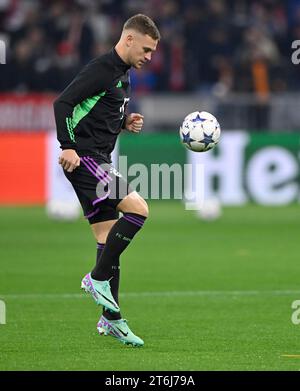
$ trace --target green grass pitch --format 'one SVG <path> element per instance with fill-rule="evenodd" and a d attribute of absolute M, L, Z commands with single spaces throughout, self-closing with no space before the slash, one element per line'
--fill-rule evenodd
<path fill-rule="evenodd" d="M 112 338 L 97 335 L 96 329 L 100 308 L 79 289 L 82 276 L 93 267 L 95 256 L 95 245 L 87 223 L 83 219 L 75 223 L 59 223 L 47 220 L 43 208 L 0 208 L 0 256 L 1 262 L 0 285 L 0 297 L 6 304 L 6 324 L 0 325 L 0 370 L 300 370 L 300 326 L 292 323 L 292 302 L 300 299 L 300 211 L 297 205 L 280 208 L 267 208 L 255 206 L 236 208 L 225 208 L 223 217 L 215 223 L 205 223 L 197 219 L 192 211 L 185 211 L 179 201 L 150 202 L 151 217 L 121 259 L 121 293 L 120 302 L 123 314 L 133 331 L 145 340 L 144 348 L 130 348 Z"/>

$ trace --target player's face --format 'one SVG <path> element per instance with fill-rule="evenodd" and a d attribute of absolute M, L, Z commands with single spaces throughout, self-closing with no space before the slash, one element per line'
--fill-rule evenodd
<path fill-rule="evenodd" d="M 128 51 L 130 65 L 139 70 L 143 65 L 151 60 L 152 53 L 155 51 L 159 40 L 155 40 L 148 35 L 144 35 L 135 31 L 129 38 L 129 53 Z"/>

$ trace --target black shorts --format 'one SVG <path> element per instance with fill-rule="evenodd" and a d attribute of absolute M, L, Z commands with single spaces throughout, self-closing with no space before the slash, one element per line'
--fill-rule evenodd
<path fill-rule="evenodd" d="M 119 213 L 116 209 L 117 205 L 130 193 L 133 191 L 129 186 L 127 182 L 115 168 L 100 157 L 96 155 L 80 156 L 80 166 L 70 173 L 64 170 L 65 175 L 71 183 L 76 193 L 82 207 L 86 219 L 92 224 L 109 220 L 118 219 Z"/>

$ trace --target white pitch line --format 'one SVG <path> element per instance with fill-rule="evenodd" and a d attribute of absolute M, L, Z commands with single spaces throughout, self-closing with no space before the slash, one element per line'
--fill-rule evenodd
<path fill-rule="evenodd" d="M 211 290 L 203 291 L 199 290 L 197 291 L 176 291 L 144 292 L 133 292 L 121 293 L 120 297 L 128 298 L 149 297 L 173 297 L 198 296 L 215 297 L 213 296 L 222 297 L 231 297 L 238 296 L 242 297 L 253 296 L 286 296 L 293 295 L 300 298 L 300 290 L 271 290 L 267 291 L 249 290 L 225 291 Z M 90 296 L 83 293 L 43 293 L 35 294 L 25 293 L 23 294 L 0 294 L 0 299 L 73 299 L 83 299 Z"/>

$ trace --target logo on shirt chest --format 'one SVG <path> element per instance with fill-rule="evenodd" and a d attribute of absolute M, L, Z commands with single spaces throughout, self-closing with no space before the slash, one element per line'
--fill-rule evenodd
<path fill-rule="evenodd" d="M 120 114 L 119 120 L 122 121 L 124 117 L 126 109 L 126 107 L 130 99 L 129 96 L 128 98 L 130 88 L 130 84 L 127 77 L 126 78 L 122 77 L 122 78 L 118 80 L 118 79 L 114 81 L 113 86 L 110 90 L 109 93 L 109 98 L 114 107 L 118 107 L 118 111 Z"/>
<path fill-rule="evenodd" d="M 126 108 L 127 105 L 130 99 L 131 98 L 124 98 L 124 100 L 122 106 L 120 107 L 120 111 L 121 115 L 120 119 L 121 121 L 124 117 L 125 112 Z"/>

